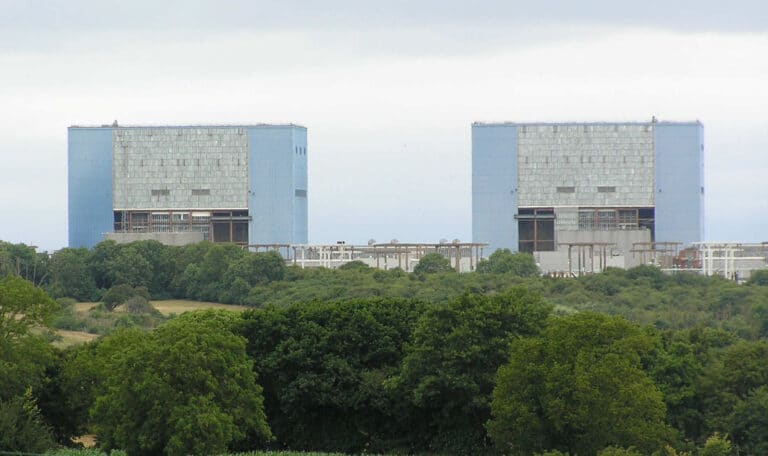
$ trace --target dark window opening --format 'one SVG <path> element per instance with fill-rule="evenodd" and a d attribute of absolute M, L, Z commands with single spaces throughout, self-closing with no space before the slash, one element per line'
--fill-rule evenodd
<path fill-rule="evenodd" d="M 523 252 L 532 253 L 538 251 L 555 251 L 554 209 L 520 209 L 518 212 L 518 236 L 519 240 L 518 251 Z"/>

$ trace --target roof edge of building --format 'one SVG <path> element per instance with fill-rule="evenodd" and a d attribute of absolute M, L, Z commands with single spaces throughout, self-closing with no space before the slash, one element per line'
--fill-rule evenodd
<path fill-rule="evenodd" d="M 173 128 L 291 128 L 308 129 L 305 126 L 291 123 L 283 124 L 258 123 L 256 124 L 199 124 L 177 125 L 163 125 L 165 124 L 152 125 L 148 124 L 144 125 L 115 125 L 111 124 L 95 125 L 70 125 L 67 129 L 150 129 Z"/>
<path fill-rule="evenodd" d="M 660 125 L 704 125 L 698 119 L 693 121 L 629 121 L 621 122 L 599 121 L 593 121 L 581 122 L 577 121 L 563 122 L 520 122 L 506 121 L 490 122 L 476 121 L 472 123 L 473 127 L 517 126 L 594 126 L 602 126 L 625 125 L 631 126 Z"/>

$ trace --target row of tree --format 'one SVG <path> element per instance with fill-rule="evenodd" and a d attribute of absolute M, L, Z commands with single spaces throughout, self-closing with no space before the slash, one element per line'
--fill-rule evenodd
<path fill-rule="evenodd" d="M 40 289 L 17 276 L 0 280 L 0 379 L 0 436 L 37 435 L 62 441 L 85 432 L 95 432 L 102 447 L 125 449 L 130 454 L 216 454 L 228 451 L 270 447 L 327 451 L 474 454 L 681 454 L 708 445 L 730 444 L 717 435 L 728 435 L 739 454 L 768 454 L 768 434 L 764 433 L 768 409 L 768 340 L 743 340 L 733 332 L 699 326 L 678 330 L 640 326 L 617 316 L 591 312 L 558 315 L 538 292 L 522 285 L 494 294 L 469 293 L 438 303 L 407 299 L 377 298 L 270 306 L 238 314 L 212 311 L 185 314 L 150 332 L 124 328 L 95 342 L 58 351 L 33 331 L 57 306 Z"/>
<path fill-rule="evenodd" d="M 216 244 L 205 242 L 180 247 L 164 245 L 156 241 L 140 241 L 127 244 L 118 244 L 113 241 L 103 241 L 90 250 L 66 248 L 57 251 L 49 256 L 23 244 L 11 244 L 0 241 L 0 276 L 8 274 L 18 275 L 42 287 L 54 298 L 67 297 L 82 301 L 99 301 L 113 286 L 122 285 L 146 288 L 155 300 L 172 297 L 260 306 L 268 303 L 260 302 L 259 291 L 274 283 L 295 283 L 307 279 L 312 280 L 317 276 L 297 268 L 288 268 L 280 255 L 275 252 L 251 253 L 234 244 Z M 504 272 L 519 276 L 532 276 L 538 274 L 538 269 L 530 255 L 515 255 L 506 251 L 481 264 L 478 270 L 490 273 Z M 351 283 L 367 278 L 366 291 L 372 291 L 369 286 L 409 277 L 402 270 L 386 271 L 375 271 L 357 261 L 338 271 L 340 278 L 334 282 Z M 425 274 L 454 272 L 447 260 L 438 254 L 426 255 L 417 267 L 415 277 L 423 278 Z M 299 296 L 310 299 L 318 296 Z"/>
<path fill-rule="evenodd" d="M 644 266 L 628 270 L 608 269 L 603 273 L 567 280 L 540 277 L 531 255 L 498 251 L 479 264 L 476 273 L 455 274 L 446 260 L 438 255 L 425 255 L 414 273 L 408 274 L 399 269 L 385 271 L 370 268 L 359 262 L 353 262 L 335 270 L 321 268 L 305 269 L 289 266 L 274 252 L 253 254 L 233 245 L 202 243 L 180 247 L 165 246 L 152 240 L 120 245 L 107 240 L 91 249 L 62 249 L 50 256 L 36 253 L 31 247 L 0 242 L 0 276 L 11 273 L 23 277 L 42 287 L 54 298 L 69 297 L 81 301 L 111 301 L 127 287 L 144 290 L 152 299 L 179 298 L 241 304 L 257 307 L 305 302 L 383 297 L 413 299 L 435 303 L 455 298 L 465 293 L 494 293 L 518 284 L 537 291 L 560 313 L 590 310 L 623 316 L 631 321 L 664 329 L 683 329 L 700 325 L 728 330 L 749 341 L 768 336 L 768 286 L 768 271 L 755 271 L 745 287 L 723 279 L 687 273 L 664 275 L 656 268 Z"/>

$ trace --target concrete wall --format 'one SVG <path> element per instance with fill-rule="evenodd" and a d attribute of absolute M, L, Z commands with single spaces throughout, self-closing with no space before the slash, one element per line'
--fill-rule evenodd
<path fill-rule="evenodd" d="M 534 207 L 571 206 L 652 206 L 654 170 L 653 133 L 649 124 L 543 124 L 543 125 L 518 125 L 518 205 Z M 597 187 L 609 187 L 600 192 Z"/>
<path fill-rule="evenodd" d="M 113 156 L 114 208 L 118 210 L 127 209 L 245 209 L 247 205 L 247 139 L 244 128 L 238 127 L 134 127 L 113 129 Z"/>
<path fill-rule="evenodd" d="M 113 230 L 112 193 L 112 128 L 69 128 L 68 133 L 68 243 L 70 247 L 92 247 L 103 239 L 103 234 Z"/>
<path fill-rule="evenodd" d="M 201 242 L 203 241 L 203 233 L 199 232 L 168 232 L 146 233 L 105 233 L 104 240 L 112 240 L 120 244 L 146 240 L 155 240 L 165 245 L 180 246 Z"/>
<path fill-rule="evenodd" d="M 614 245 L 608 248 L 615 254 L 623 256 L 624 260 L 622 267 L 632 267 L 640 264 L 640 257 L 631 252 L 634 243 L 645 242 L 651 242 L 650 230 L 593 230 L 571 231 L 556 231 L 555 235 L 557 243 L 598 242 L 612 243 Z M 559 246 L 558 250 L 565 249 L 567 252 L 567 246 Z"/>
<path fill-rule="evenodd" d="M 489 247 L 484 251 L 489 255 L 499 248 L 507 248 L 513 251 L 518 250 L 518 226 L 515 217 L 518 208 L 517 127 L 504 125 L 489 125 L 475 124 L 472 128 L 472 236 L 473 242 L 490 243 Z"/>
<path fill-rule="evenodd" d="M 567 249 L 551 252 L 535 252 L 534 255 L 536 262 L 543 274 L 559 273 L 569 273 L 569 268 L 568 253 Z M 597 273 L 601 271 L 600 265 L 601 256 L 596 249 L 591 260 L 588 254 L 582 259 L 581 268 L 582 274 L 593 273 Z M 625 255 L 608 253 L 606 257 L 605 267 L 627 268 L 627 259 Z M 572 251 L 570 270 L 572 274 L 578 275 L 579 269 L 578 249 L 574 247 Z M 594 264 L 594 270 L 591 269 Z"/>
<path fill-rule="evenodd" d="M 700 123 L 680 124 L 662 124 L 655 125 L 654 134 L 656 160 L 655 227 L 657 241 L 682 242 L 686 245 L 704 240 L 704 230 L 703 127 Z"/>
<path fill-rule="evenodd" d="M 248 211 L 252 219 L 249 225 L 249 244 L 283 244 L 306 243 L 307 221 L 306 196 L 299 196 L 302 190 L 307 193 L 306 162 L 306 128 L 287 125 L 285 126 L 254 126 L 247 129 L 249 160 L 248 193 Z"/>

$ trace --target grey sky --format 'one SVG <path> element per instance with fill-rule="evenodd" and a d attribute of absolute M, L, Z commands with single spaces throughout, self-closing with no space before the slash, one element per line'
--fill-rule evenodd
<path fill-rule="evenodd" d="M 434 241 L 441 238 L 470 239 L 470 127 L 471 121 L 644 120 L 653 115 L 666 120 L 701 120 L 705 125 L 708 240 L 768 241 L 768 7 L 761 2 L 667 1 L 623 2 L 612 1 L 548 2 L 391 1 L 387 2 L 337 1 L 210 2 L 0 1 L 0 239 L 54 249 L 66 245 L 66 126 L 73 124 L 103 124 L 116 119 L 125 124 L 296 122 L 309 127 L 310 242 L 390 240 Z"/>

